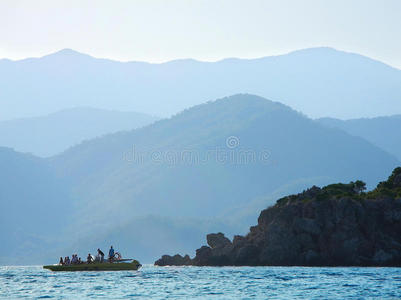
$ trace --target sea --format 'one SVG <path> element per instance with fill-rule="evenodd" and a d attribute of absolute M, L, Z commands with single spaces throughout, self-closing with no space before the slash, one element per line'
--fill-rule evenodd
<path fill-rule="evenodd" d="M 156 267 L 152 265 L 144 265 L 139 271 L 100 272 L 52 272 L 44 269 L 40 266 L 0 266 L 0 299 L 181 299 L 401 299 L 401 268 L 365 268 L 343 267 L 331 268 L 309 267 Z"/>

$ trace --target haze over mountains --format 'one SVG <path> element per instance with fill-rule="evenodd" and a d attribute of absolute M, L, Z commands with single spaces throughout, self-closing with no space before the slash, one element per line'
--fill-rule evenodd
<path fill-rule="evenodd" d="M 400 164 L 399 116 L 343 121 L 335 118 L 354 118 L 401 113 L 401 71 L 366 57 L 326 48 L 313 48 L 279 56 L 248 60 L 230 59 L 212 63 L 189 60 L 179 60 L 161 64 L 134 62 L 125 63 L 96 58 L 67 49 L 44 57 L 18 61 L 0 60 L 0 106 L 0 156 L 0 243 L 8 246 L 0 250 L 0 263 L 39 263 L 62 252 L 85 252 L 90 248 L 105 247 L 104 240 L 113 243 L 124 253 L 133 251 L 141 261 L 149 262 L 166 252 L 189 252 L 200 243 L 207 232 L 244 233 L 259 212 L 280 197 L 311 186 L 362 179 L 372 187 Z M 275 102 L 243 92 L 253 93 L 285 103 Z M 169 117 L 158 121 L 150 115 Z M 313 117 L 332 117 L 313 120 L 303 114 Z M 231 94 L 237 95 L 207 102 Z M 42 158 L 19 152 L 30 152 Z"/>
<path fill-rule="evenodd" d="M 56 248 L 50 241 L 54 242 L 57 236 L 61 236 L 64 229 L 72 222 L 72 199 L 66 185 L 59 179 L 55 177 L 50 165 L 45 160 L 26 154 L 16 152 L 11 149 L 0 147 L 0 241 L 2 246 L 0 250 L 0 264 L 24 262 L 26 263 L 33 259 L 43 259 Z"/>
<path fill-rule="evenodd" d="M 386 116 L 374 118 L 353 119 L 349 120 L 342 120 L 331 118 L 324 118 L 317 120 L 321 123 L 329 127 L 342 129 L 352 135 L 362 137 L 373 144 L 394 155 L 401 161 L 401 115 L 395 115 L 391 116 Z"/>
<path fill-rule="evenodd" d="M 5 121 L 0 121 L 0 146 L 10 147 L 20 152 L 28 152 L 41 157 L 48 157 L 59 153 L 74 145 L 78 144 L 84 140 L 89 139 L 123 130 L 130 130 L 147 125 L 158 119 L 156 117 L 140 113 L 132 112 L 124 112 L 104 110 L 87 107 L 75 107 L 77 108 L 66 109 L 46 116 Z"/>
<path fill-rule="evenodd" d="M 213 99 L 237 93 L 252 93 L 282 102 L 311 117 L 333 117 L 342 119 L 368 117 L 401 113 L 401 71 L 369 58 L 328 48 L 313 48 L 293 52 L 285 55 L 268 57 L 257 59 L 227 59 L 216 62 L 202 62 L 189 59 L 178 60 L 160 64 L 152 64 L 140 62 L 119 62 L 103 59 L 99 59 L 67 49 L 39 58 L 31 58 L 18 61 L 0 60 L 0 120 L 43 115 L 67 108 L 81 106 L 127 111 L 136 111 L 159 116 L 169 116 L 189 107 Z"/>
<path fill-rule="evenodd" d="M 328 128 L 280 103 L 247 94 L 240 94 L 193 107 L 174 116 L 134 130 L 112 134 L 86 141 L 50 159 L 41 159 L 10 151 L 0 152 L 1 174 L 6 179 L 10 172 L 21 172 L 14 175 L 15 187 L 6 180 L 3 188 L 2 205 L 10 205 L 15 201 L 20 201 L 20 207 L 28 206 L 49 207 L 52 212 L 62 212 L 69 217 L 67 226 L 54 226 L 48 231 L 40 232 L 30 247 L 36 249 L 48 245 L 42 240 L 55 240 L 54 233 L 65 234 L 60 245 L 69 251 L 80 251 L 99 246 L 106 240 L 118 245 L 121 251 L 133 251 L 140 260 L 149 262 L 166 251 L 177 252 L 188 252 L 201 242 L 205 232 L 219 230 L 229 233 L 240 233 L 249 227 L 248 220 L 279 197 L 316 184 L 323 185 L 327 183 L 360 179 L 366 181 L 370 187 L 384 179 L 399 162 L 395 157 L 363 139 L 349 134 L 340 129 Z M 2 211 L 10 211 L 7 221 L 2 229 L 6 240 L 27 239 L 14 229 L 13 216 L 19 211 L 6 206 Z M 54 216 L 51 212 L 44 210 L 34 213 L 32 229 L 48 224 L 47 216 Z M 14 243 L 13 248 L 0 253 L 4 261 L 9 260 L 8 253 L 23 252 L 20 244 Z M 49 250 L 45 247 L 36 261 L 40 262 Z M 48 198 L 55 202 L 50 206 L 46 204 Z M 53 193 L 54 189 L 66 192 Z M 43 178 L 37 175 L 43 172 Z"/>
<path fill-rule="evenodd" d="M 240 94 L 191 108 L 169 119 L 162 120 L 141 129 L 111 135 L 85 142 L 53 158 L 52 162 L 61 176 L 71 180 L 76 192 L 89 201 L 94 201 L 107 211 L 109 217 L 116 202 L 126 207 L 132 206 L 132 211 L 128 210 L 131 217 L 135 207 L 141 207 L 140 213 L 154 213 L 177 216 L 222 215 L 227 208 L 248 202 L 256 197 L 265 195 L 284 185 L 312 178 L 316 181 L 329 182 L 340 180 L 351 180 L 356 177 L 373 184 L 382 176 L 376 171 L 386 167 L 387 172 L 397 163 L 396 158 L 360 138 L 350 136 L 339 130 L 326 128 L 296 112 L 285 105 L 248 94 Z M 230 139 L 234 140 L 235 148 L 230 148 Z M 113 199 L 113 207 L 108 207 L 109 199 Z M 120 219 L 123 214 L 117 209 Z"/>

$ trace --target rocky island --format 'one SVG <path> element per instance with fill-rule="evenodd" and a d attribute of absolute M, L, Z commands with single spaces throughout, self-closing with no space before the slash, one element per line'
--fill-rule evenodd
<path fill-rule="evenodd" d="M 173 265 L 218 266 L 401 266 L 401 168 L 396 168 L 386 182 L 380 182 L 376 188 L 369 192 L 364 192 L 366 184 L 361 181 L 351 182 L 347 184 L 334 184 L 321 188 L 315 186 L 296 195 L 287 196 L 278 200 L 275 205 L 264 210 L 260 214 L 257 225 L 250 228 L 250 232 L 245 236 L 235 236 L 231 242 L 223 233 L 207 234 L 207 245 L 196 250 L 196 256 L 192 259 L 187 255 L 163 256 L 154 263 L 159 266 Z"/>

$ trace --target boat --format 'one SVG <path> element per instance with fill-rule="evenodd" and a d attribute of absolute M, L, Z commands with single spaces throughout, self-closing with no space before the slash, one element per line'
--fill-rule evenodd
<path fill-rule="evenodd" d="M 77 264 L 63 265 L 46 265 L 42 268 L 54 271 L 111 271 L 119 271 L 138 270 L 142 265 L 136 260 L 124 259 L 119 261 L 107 262 L 96 262 L 88 264 L 88 263 Z"/>

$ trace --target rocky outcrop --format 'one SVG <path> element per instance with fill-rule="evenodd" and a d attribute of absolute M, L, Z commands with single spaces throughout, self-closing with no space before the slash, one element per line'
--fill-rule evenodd
<path fill-rule="evenodd" d="M 207 244 L 196 251 L 196 255 L 192 260 L 188 257 L 190 265 L 206 266 L 240 265 L 287 266 L 401 266 L 401 168 L 396 168 L 387 181 L 381 182 L 375 190 L 367 193 L 362 192 L 364 185 L 361 181 L 344 184 L 336 184 L 327 186 L 323 188 L 313 187 L 297 195 L 293 195 L 280 199 L 274 206 L 262 211 L 258 219 L 258 224 L 250 228 L 250 232 L 245 236 L 235 236 L 232 242 L 221 233 L 207 235 Z M 163 255 L 164 261 L 157 261 L 155 265 L 163 265 L 167 261 L 174 265 L 174 260 L 167 259 Z"/>
<path fill-rule="evenodd" d="M 225 237 L 223 233 L 218 233 L 214 234 L 207 234 L 207 242 L 209 246 L 204 246 L 196 250 L 196 255 L 193 261 L 193 265 L 200 265 L 204 266 L 208 265 L 213 266 L 221 266 L 225 265 L 230 264 L 230 255 L 233 249 L 233 245 L 229 239 Z"/>
<path fill-rule="evenodd" d="M 399 174 L 395 176 L 392 183 L 393 185 L 393 187 L 401 187 L 401 174 Z"/>
<path fill-rule="evenodd" d="M 223 233 L 219 232 L 221 233 L 212 234 L 208 234 L 207 237 L 207 243 L 212 249 L 216 249 L 228 247 L 231 245 L 231 241 L 227 238 L 225 237 Z"/>
<path fill-rule="evenodd" d="M 163 255 L 160 259 L 155 262 L 155 265 L 163 266 L 167 266 L 171 265 L 178 266 L 192 265 L 193 263 L 189 256 L 190 255 L 185 255 L 184 257 L 178 254 L 177 254 L 173 256 L 165 255 Z"/>

